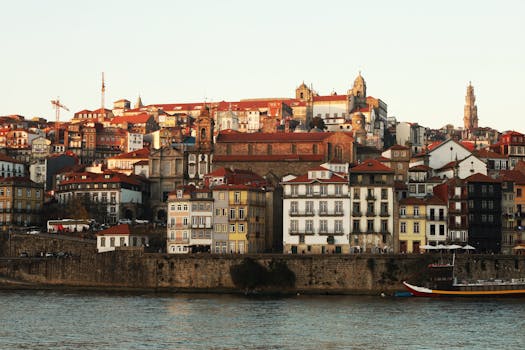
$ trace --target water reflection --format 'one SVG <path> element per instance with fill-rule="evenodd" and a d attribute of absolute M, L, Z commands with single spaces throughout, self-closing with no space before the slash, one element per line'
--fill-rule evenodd
<path fill-rule="evenodd" d="M 302 296 L 282 299 L 276 298 L 253 299 L 229 295 L 152 295 L 40 292 L 0 292 L 0 349 L 160 349 L 408 349 L 519 348 L 524 341 L 525 306 L 521 299 L 483 300 L 436 300 L 411 298 L 385 299 L 369 297 L 319 296 Z"/>

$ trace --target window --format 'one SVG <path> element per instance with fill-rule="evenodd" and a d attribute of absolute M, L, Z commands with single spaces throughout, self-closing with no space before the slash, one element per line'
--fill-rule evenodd
<path fill-rule="evenodd" d="M 488 208 L 490 209 L 494 209 L 494 202 L 490 200 L 488 202 L 487 200 Z"/>
<path fill-rule="evenodd" d="M 387 200 L 388 198 L 388 194 L 387 189 L 381 189 L 381 199 L 383 200 Z"/>
<path fill-rule="evenodd" d="M 343 221 L 341 220 L 336 220 L 334 223 L 334 228 L 336 233 L 340 233 L 343 232 Z"/>
<path fill-rule="evenodd" d="M 319 232 L 324 233 L 328 232 L 328 224 L 327 220 L 320 220 Z"/>
<path fill-rule="evenodd" d="M 293 196 L 297 196 L 298 194 L 298 186 L 296 185 L 292 185 L 291 188 L 291 195 Z"/>
<path fill-rule="evenodd" d="M 298 211 L 298 202 L 296 201 L 292 201 L 290 204 L 290 212 L 293 213 L 297 213 Z"/>
<path fill-rule="evenodd" d="M 420 231 L 420 227 L 419 222 L 414 222 L 413 228 L 413 232 L 415 233 L 419 233 Z"/>
<path fill-rule="evenodd" d="M 414 206 L 413 208 L 413 212 L 414 216 L 419 216 L 419 206 Z"/>
<path fill-rule="evenodd" d="M 305 204 L 305 210 L 307 214 L 313 214 L 314 210 L 314 202 L 312 201 L 307 201 Z"/>
<path fill-rule="evenodd" d="M 106 245 L 106 239 L 105 237 L 101 237 L 101 247 L 105 247 Z"/>
<path fill-rule="evenodd" d="M 230 211 L 229 219 L 232 220 L 234 220 L 236 217 L 236 210 L 235 208 L 231 208 Z"/>
<path fill-rule="evenodd" d="M 343 213 L 343 202 L 341 201 L 336 201 L 335 204 L 335 212 L 338 213 Z"/>
<path fill-rule="evenodd" d="M 291 147 L 291 152 L 292 154 L 296 154 L 297 152 L 297 146 L 294 144 L 292 144 Z"/>
<path fill-rule="evenodd" d="M 290 223 L 290 230 L 293 232 L 298 232 L 298 220 L 291 220 Z"/>
<path fill-rule="evenodd" d="M 360 221 L 358 220 L 353 220 L 352 227 L 354 233 L 356 233 L 360 232 Z"/>
<path fill-rule="evenodd" d="M 374 232 L 374 220 L 367 220 L 367 231 L 370 232 Z"/>
<path fill-rule="evenodd" d="M 439 228 L 439 234 L 440 236 L 444 236 L 445 234 L 445 225 L 440 225 Z"/>
<path fill-rule="evenodd" d="M 114 247 L 115 245 L 115 239 L 116 238 L 112 237 L 110 239 L 110 247 Z"/>
<path fill-rule="evenodd" d="M 320 193 L 322 196 L 326 196 L 328 193 L 327 189 L 327 185 L 320 185 Z"/>
<path fill-rule="evenodd" d="M 359 216 L 360 214 L 360 203 L 358 202 L 354 202 L 353 205 L 352 211 L 353 215 L 355 215 Z"/>
<path fill-rule="evenodd" d="M 406 207 L 402 206 L 404 207 L 400 207 L 400 215 L 402 216 L 406 216 Z"/>
<path fill-rule="evenodd" d="M 313 232 L 313 220 L 306 220 L 305 223 L 305 228 L 306 232 Z"/>
<path fill-rule="evenodd" d="M 328 203 L 325 201 L 320 201 L 319 204 L 319 214 L 327 214 L 328 210 Z"/>
<path fill-rule="evenodd" d="M 240 204 L 241 200 L 241 193 L 239 192 L 235 192 L 234 195 L 234 203 L 236 204 Z"/>
<path fill-rule="evenodd" d="M 124 237 L 120 237 L 119 244 L 120 248 L 121 247 L 125 246 L 125 239 Z"/>
<path fill-rule="evenodd" d="M 388 220 L 381 220 L 381 232 L 384 233 L 388 233 Z"/>
<path fill-rule="evenodd" d="M 244 224 L 239 224 L 238 227 L 238 232 L 242 232 L 240 233 L 244 232 L 245 226 Z"/>
<path fill-rule="evenodd" d="M 312 196 L 313 194 L 313 186 L 309 185 L 306 185 L 306 195 L 308 196 Z"/>
<path fill-rule="evenodd" d="M 521 197 L 522 195 L 522 190 L 521 188 L 517 188 L 516 193 L 516 197 Z"/>
<path fill-rule="evenodd" d="M 235 232 L 235 224 L 230 224 L 229 227 L 230 232 L 233 232 L 231 233 Z"/>
<path fill-rule="evenodd" d="M 338 195 L 342 195 L 343 191 L 342 190 L 342 185 L 335 185 L 335 195 L 340 196 Z"/>
<path fill-rule="evenodd" d="M 400 225 L 400 233 L 406 233 L 406 222 L 401 222 Z"/>
<path fill-rule="evenodd" d="M 436 226 L 432 224 L 431 226 L 430 224 L 430 235 L 434 236 L 436 233 Z"/>

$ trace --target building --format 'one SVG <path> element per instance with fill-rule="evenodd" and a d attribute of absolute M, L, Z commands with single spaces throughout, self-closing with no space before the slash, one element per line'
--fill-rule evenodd
<path fill-rule="evenodd" d="M 499 154 L 507 156 L 509 163 L 511 169 L 520 161 L 525 160 L 525 138 L 523 134 L 515 131 L 509 131 L 502 135 L 500 139 L 497 143 L 490 145 L 490 149 L 495 152 Z"/>
<path fill-rule="evenodd" d="M 433 171 L 430 167 L 423 165 L 418 165 L 409 168 L 408 173 L 408 180 L 407 184 L 408 188 L 408 196 L 413 197 L 418 197 L 420 198 L 434 195 L 433 194 L 433 189 L 436 185 L 441 184 L 443 180 L 437 177 L 432 176 Z"/>
<path fill-rule="evenodd" d="M 0 225 L 3 231 L 19 226 L 40 226 L 42 223 L 41 213 L 43 206 L 44 195 L 43 186 L 32 181 L 26 177 L 2 177 L 0 180 Z"/>
<path fill-rule="evenodd" d="M 349 172 L 351 192 L 352 208 L 352 232 L 350 242 L 351 245 L 365 252 L 371 252 L 394 251 L 394 245 L 394 201 L 394 171 L 390 168 L 373 159 L 369 159 L 364 161 L 358 165 L 351 168 Z"/>
<path fill-rule="evenodd" d="M 448 218 L 448 222 L 447 243 L 453 244 L 466 245 L 469 241 L 469 214 L 467 190 L 465 180 L 457 178 L 452 178 L 439 185 L 434 187 L 434 194 L 442 201 L 447 204 Z"/>
<path fill-rule="evenodd" d="M 190 218 L 191 204 L 190 200 L 195 188 L 194 186 L 180 186 L 168 195 L 167 240 L 167 252 L 171 254 L 179 254 L 190 253 L 192 249 L 189 248 L 191 232 Z"/>
<path fill-rule="evenodd" d="M 426 203 L 424 199 L 410 197 L 399 200 L 399 253 L 420 253 L 421 246 L 426 244 L 426 228 L 427 224 L 426 211 Z"/>
<path fill-rule="evenodd" d="M 382 153 L 383 157 L 389 159 L 387 160 L 381 161 L 387 166 L 394 170 L 395 174 L 394 179 L 396 181 L 407 182 L 408 178 L 408 173 L 410 162 L 411 156 L 411 152 L 409 147 L 398 145 L 392 146 Z"/>
<path fill-rule="evenodd" d="M 223 167 L 233 167 L 237 169 L 249 169 L 262 176 L 270 176 L 280 179 L 284 176 L 291 174 L 297 175 L 304 174 L 311 168 L 330 161 L 353 163 L 355 159 L 354 139 L 351 133 L 341 132 L 326 132 L 292 133 L 281 132 L 271 133 L 252 133 L 222 132 L 217 136 L 214 149 L 213 164 L 214 168 Z"/>
<path fill-rule="evenodd" d="M 91 215 L 97 214 L 96 220 L 102 223 L 113 224 L 117 223 L 118 219 L 133 219 L 141 216 L 142 212 L 143 194 L 145 185 L 135 176 L 130 176 L 110 171 L 105 171 L 100 173 L 84 172 L 74 172 L 62 174 L 57 184 L 57 189 L 55 194 L 60 204 L 70 204 L 74 201 L 79 201 Z"/>
<path fill-rule="evenodd" d="M 500 181 L 478 173 L 466 178 L 465 181 L 467 188 L 468 212 L 469 217 L 468 221 L 469 225 L 468 240 L 469 244 L 475 247 L 478 252 L 501 253 L 502 229 L 502 200 L 501 183 Z"/>
<path fill-rule="evenodd" d="M 97 241 L 97 249 L 98 253 L 102 253 L 116 250 L 117 248 L 132 247 L 145 247 L 149 245 L 149 237 L 144 234 L 133 234 L 129 224 L 120 224 L 103 230 L 96 233 Z"/>
<path fill-rule="evenodd" d="M 426 240 L 427 244 L 435 246 L 440 244 L 445 245 L 447 240 L 448 224 L 448 216 L 447 203 L 438 197 L 436 196 L 433 196 L 425 198 L 426 210 Z"/>
<path fill-rule="evenodd" d="M 25 163 L 1 153 L 0 154 L 0 178 L 17 177 L 22 177 L 27 176 L 25 167 Z"/>
<path fill-rule="evenodd" d="M 350 232 L 350 222 L 347 218 L 350 214 L 350 208 L 349 187 L 346 169 L 341 173 L 335 172 L 324 166 L 319 166 L 309 170 L 306 174 L 299 176 L 288 176 L 283 179 L 283 247 L 284 253 L 320 254 L 329 253 L 350 253 L 350 248 L 349 236 Z"/>
<path fill-rule="evenodd" d="M 125 153 L 120 154 L 107 159 L 107 166 L 108 170 L 110 170 L 128 175 L 134 173 L 134 164 L 149 159 L 150 151 L 146 148 L 142 148 L 142 149 Z"/>

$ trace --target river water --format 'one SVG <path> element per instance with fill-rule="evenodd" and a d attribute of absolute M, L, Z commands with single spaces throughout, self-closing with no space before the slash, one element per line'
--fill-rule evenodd
<path fill-rule="evenodd" d="M 0 349 L 406 349 L 521 349 L 525 343 L 525 299 L 440 300 L 420 298 L 394 298 L 339 296 L 297 296 L 289 298 L 249 298 L 241 296 L 192 294 L 115 294 L 41 291 L 0 291 Z"/>

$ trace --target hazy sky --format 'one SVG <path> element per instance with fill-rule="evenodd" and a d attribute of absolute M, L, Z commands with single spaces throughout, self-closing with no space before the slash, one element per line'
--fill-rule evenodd
<path fill-rule="evenodd" d="M 303 80 L 324 96 L 334 90 L 345 94 L 360 70 L 367 83 L 368 95 L 380 98 L 388 104 L 388 113 L 401 121 L 413 121 L 429 127 L 440 127 L 448 123 L 462 125 L 464 99 L 468 82 L 472 81 L 476 93 L 480 125 L 525 132 L 521 107 L 525 77 L 525 1 L 444 0 L 440 1 L 228 1 L 124 1 L 18 0 L 4 3 L 0 14 L 1 58 L 0 115 L 17 114 L 55 119 L 50 100 L 58 96 L 72 111 L 62 113 L 62 120 L 70 119 L 75 111 L 100 108 L 101 71 L 106 73 L 106 108 L 114 101 L 125 97 L 134 103 L 139 92 L 145 104 L 162 103 L 232 100 L 255 97 L 292 97 L 296 88 Z"/>

